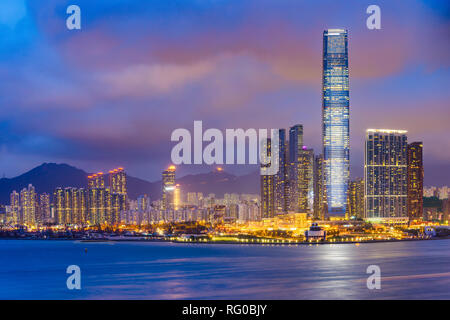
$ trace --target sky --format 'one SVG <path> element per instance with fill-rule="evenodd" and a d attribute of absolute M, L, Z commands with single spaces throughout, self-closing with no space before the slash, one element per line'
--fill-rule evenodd
<path fill-rule="evenodd" d="M 170 141 L 171 132 L 179 127 L 193 131 L 193 120 L 203 120 L 203 128 L 287 128 L 298 123 L 304 125 L 304 144 L 321 153 L 321 109 L 322 33 L 326 28 L 346 28 L 349 34 L 351 177 L 363 176 L 365 129 L 370 128 L 408 129 L 408 141 L 424 141 L 425 185 L 450 185 L 450 43 L 450 6 L 448 1 L 388 1 L 212 0 L 173 0 L 147 1 L 101 0 L 40 1 L 2 0 L 0 5 L 0 175 L 14 177 L 44 162 L 68 163 L 90 172 L 105 171 L 122 165 L 130 175 L 155 181 L 170 162 L 170 152 L 175 143 Z M 368 30 L 366 8 L 372 4 L 380 5 L 381 12 L 381 30 Z M 75 4 L 81 8 L 81 30 L 67 30 L 67 6 Z M 180 175 L 210 171 L 210 167 L 199 165 L 184 165 L 178 168 Z M 229 166 L 225 170 L 238 174 L 256 170 L 254 166 Z"/>

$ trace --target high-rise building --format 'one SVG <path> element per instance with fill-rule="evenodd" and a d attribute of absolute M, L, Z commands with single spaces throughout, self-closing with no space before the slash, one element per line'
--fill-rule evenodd
<path fill-rule="evenodd" d="M 301 164 L 299 163 L 300 155 L 303 150 L 303 126 L 300 124 L 292 126 L 289 130 L 289 147 L 288 151 L 289 157 L 289 165 L 287 169 L 288 179 L 288 199 L 289 211 L 294 211 L 298 212 L 301 208 L 300 201 L 300 189 L 299 187 L 301 183 L 300 178 L 300 171 Z"/>
<path fill-rule="evenodd" d="M 408 215 L 410 219 L 418 219 L 423 217 L 423 181 L 424 177 L 423 158 L 423 146 L 422 142 L 413 142 L 408 145 L 407 157 L 408 169 Z"/>
<path fill-rule="evenodd" d="M 57 188 L 56 188 L 53 194 L 53 198 L 54 218 L 56 223 L 59 224 L 65 224 L 65 201 L 64 192 L 63 188 L 59 187 Z"/>
<path fill-rule="evenodd" d="M 22 213 L 21 216 L 22 219 L 21 224 L 29 226 L 36 226 L 36 218 L 38 205 L 37 200 L 37 195 L 34 187 L 30 183 L 27 188 L 22 189 L 20 193 L 20 205 Z"/>
<path fill-rule="evenodd" d="M 347 218 L 353 218 L 360 219 L 364 218 L 364 179 L 357 179 L 349 183 L 348 199 L 348 203 Z"/>
<path fill-rule="evenodd" d="M 7 217 L 7 222 L 13 225 L 18 224 L 22 222 L 22 218 L 20 216 L 21 212 L 20 207 L 20 200 L 19 193 L 17 193 L 14 189 L 10 195 L 10 211 L 8 216 Z"/>
<path fill-rule="evenodd" d="M 111 224 L 113 220 L 112 203 L 111 193 L 109 188 L 103 188 L 89 188 L 88 191 L 89 224 L 94 225 L 98 225 Z"/>
<path fill-rule="evenodd" d="M 176 168 L 174 165 L 170 165 L 167 170 L 163 171 L 162 176 L 162 196 L 163 194 L 162 209 L 165 210 L 173 210 L 174 208 L 174 195 L 176 186 L 175 185 L 175 174 Z"/>
<path fill-rule="evenodd" d="M 342 29 L 329 29 L 324 31 L 323 38 L 323 97 L 322 118 L 324 169 L 325 175 L 328 213 L 332 215 L 344 216 L 346 211 L 347 196 L 349 179 L 349 85 L 348 58 L 347 31 Z"/>
<path fill-rule="evenodd" d="M 174 210 L 179 210 L 181 206 L 182 202 L 181 201 L 181 189 L 179 184 L 176 184 L 173 191 L 173 206 Z"/>
<path fill-rule="evenodd" d="M 51 222 L 50 200 L 50 195 L 46 193 L 44 193 L 39 195 L 39 213 L 40 219 L 42 223 L 47 223 Z"/>
<path fill-rule="evenodd" d="M 289 130 L 289 162 L 292 163 L 296 161 L 297 161 L 299 153 L 300 153 L 303 148 L 303 125 L 299 124 L 292 126 Z"/>
<path fill-rule="evenodd" d="M 365 186 L 365 219 L 407 219 L 407 131 L 403 130 L 375 129 L 369 129 L 366 131 L 364 176 Z"/>
<path fill-rule="evenodd" d="M 314 166 L 314 204 L 313 217 L 316 219 L 325 220 L 327 216 L 327 203 L 325 183 L 324 177 L 323 162 L 323 155 L 319 155 L 315 157 Z"/>
<path fill-rule="evenodd" d="M 286 129 L 279 129 L 279 145 L 278 170 L 277 174 L 275 176 L 275 213 L 287 213 L 289 204 L 288 171 L 287 146 L 286 137 Z"/>
<path fill-rule="evenodd" d="M 125 170 L 121 167 L 117 168 L 109 171 L 109 186 L 112 193 L 123 194 L 127 194 L 126 175 Z"/>
<path fill-rule="evenodd" d="M 88 188 L 104 188 L 105 186 L 104 176 L 103 172 L 98 172 L 98 173 L 91 175 L 88 176 Z"/>
<path fill-rule="evenodd" d="M 55 189 L 53 196 L 53 202 L 55 215 L 55 219 L 56 223 L 61 225 L 70 224 L 83 225 L 87 223 L 87 216 L 88 212 L 87 205 L 87 190 L 83 188 L 79 188 L 81 189 L 69 187 L 63 188 L 59 187 Z"/>
<path fill-rule="evenodd" d="M 261 218 L 270 218 L 274 217 L 275 213 L 275 175 L 260 175 L 261 199 Z M 261 167 L 265 168 L 272 166 L 269 160 L 271 157 L 271 140 L 269 137 L 267 140 L 267 154 L 262 154 L 263 161 L 262 162 Z"/>
<path fill-rule="evenodd" d="M 305 145 L 300 153 L 299 161 L 300 167 L 299 178 L 300 182 L 299 186 L 301 198 L 301 210 L 304 212 L 313 212 L 314 192 L 314 178 L 313 174 L 314 166 L 314 153 L 313 149 L 308 149 Z"/>
<path fill-rule="evenodd" d="M 137 201 L 137 210 L 142 213 L 150 210 L 150 200 L 148 196 L 149 195 L 143 194 L 145 195 L 138 196 Z"/>

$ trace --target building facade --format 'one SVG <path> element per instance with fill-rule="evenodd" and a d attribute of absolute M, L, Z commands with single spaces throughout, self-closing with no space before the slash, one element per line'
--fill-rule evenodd
<path fill-rule="evenodd" d="M 349 183 L 348 199 L 348 203 L 347 218 L 350 219 L 364 219 L 364 179 L 357 179 Z"/>
<path fill-rule="evenodd" d="M 326 220 L 327 216 L 327 203 L 325 183 L 324 176 L 323 159 L 323 155 L 319 155 L 315 157 L 314 164 L 314 202 L 313 215 L 314 219 Z"/>
<path fill-rule="evenodd" d="M 286 133 L 286 129 L 279 129 L 279 144 L 278 171 L 275 177 L 275 209 L 276 213 L 285 213 L 288 211 L 289 203 L 288 170 L 287 147 Z"/>
<path fill-rule="evenodd" d="M 364 175 L 365 187 L 365 219 L 407 219 L 407 131 L 403 130 L 373 129 L 366 130 Z"/>
<path fill-rule="evenodd" d="M 275 175 L 260 175 L 261 200 L 261 218 L 270 218 L 274 217 L 275 213 Z M 271 140 L 269 137 L 267 140 L 267 153 L 265 156 L 263 153 L 262 157 L 267 157 L 265 161 L 263 161 L 267 164 L 261 164 L 261 167 L 270 167 L 270 162 L 266 160 L 271 158 Z"/>
<path fill-rule="evenodd" d="M 423 217 L 423 181 L 424 177 L 423 158 L 423 146 L 422 142 L 414 142 L 409 144 L 408 145 L 407 157 L 408 169 L 408 214 L 410 219 L 419 219 Z"/>
<path fill-rule="evenodd" d="M 328 212 L 332 215 L 345 215 L 346 209 L 349 178 L 349 85 L 347 31 L 342 29 L 329 29 L 324 31 L 323 38 L 323 95 L 322 118 L 323 149 L 325 181 Z"/>
<path fill-rule="evenodd" d="M 176 167 L 172 165 L 166 170 L 162 172 L 162 210 L 172 210 L 174 209 L 175 191 L 176 187 L 175 182 L 175 175 Z"/>

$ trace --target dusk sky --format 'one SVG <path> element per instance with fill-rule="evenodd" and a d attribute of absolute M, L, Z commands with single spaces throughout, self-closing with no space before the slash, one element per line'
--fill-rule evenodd
<path fill-rule="evenodd" d="M 198 0 L 125 1 L 121 0 L 94 1 L 90 0 L 43 1 L 0 0 L 0 176 L 14 177 L 44 162 L 68 163 L 90 172 L 103 171 L 122 165 L 130 175 L 152 180 L 159 180 L 161 171 L 170 163 L 171 133 L 176 128 L 193 129 L 193 120 L 202 120 L 204 128 L 287 128 L 298 123 L 304 126 L 306 145 L 321 153 L 321 111 L 322 33 L 326 28 L 346 28 L 349 33 L 351 172 L 353 177 L 362 176 L 364 136 L 366 128 L 407 129 L 409 142 L 420 141 L 424 142 L 425 185 L 450 185 L 450 7 L 448 1 L 400 1 Z M 81 7 L 81 30 L 67 30 L 66 25 L 66 7 L 75 3 Z M 366 8 L 373 3 L 381 7 L 381 30 L 368 30 Z M 180 175 L 209 170 L 206 166 L 180 166 Z M 229 166 L 225 169 L 236 174 L 251 171 L 256 167 Z"/>

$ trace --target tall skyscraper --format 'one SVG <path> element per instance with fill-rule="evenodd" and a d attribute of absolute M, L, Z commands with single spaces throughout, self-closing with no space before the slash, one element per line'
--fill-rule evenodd
<path fill-rule="evenodd" d="M 302 210 L 300 189 L 301 181 L 301 165 L 300 160 L 303 149 L 303 126 L 300 124 L 292 126 L 289 130 L 289 147 L 288 152 L 289 156 L 288 177 L 288 192 L 289 194 L 288 199 L 289 211 L 298 211 Z"/>
<path fill-rule="evenodd" d="M 14 225 L 17 224 L 21 223 L 22 220 L 20 216 L 21 211 L 20 208 L 20 200 L 19 193 L 17 193 L 14 189 L 10 195 L 10 212 L 8 217 L 7 218 L 7 222 Z"/>
<path fill-rule="evenodd" d="M 163 171 L 162 176 L 162 192 L 163 196 L 162 207 L 163 210 L 173 210 L 174 208 L 174 201 L 175 187 L 176 189 L 175 182 L 175 175 L 176 167 L 172 164 L 167 170 Z"/>
<path fill-rule="evenodd" d="M 423 146 L 422 142 L 414 142 L 409 144 L 407 154 L 408 152 L 408 183 L 408 215 L 410 219 L 418 219 L 423 217 L 423 181 L 424 177 L 423 160 Z"/>
<path fill-rule="evenodd" d="M 177 184 L 174 186 L 173 197 L 173 209 L 175 210 L 179 210 L 181 206 L 182 203 L 181 198 L 181 188 L 179 184 Z"/>
<path fill-rule="evenodd" d="M 126 178 L 126 174 L 123 168 L 121 167 L 114 169 L 109 171 L 109 186 L 111 190 L 112 193 L 125 194 L 127 194 Z"/>
<path fill-rule="evenodd" d="M 278 167 L 279 169 L 275 177 L 275 209 L 276 213 L 285 213 L 288 211 L 289 201 L 288 175 L 288 165 L 287 152 L 286 129 L 279 129 L 279 148 Z"/>
<path fill-rule="evenodd" d="M 366 133 L 364 177 L 365 185 L 365 219 L 407 219 L 407 131 L 403 130 L 375 129 L 368 129 Z"/>
<path fill-rule="evenodd" d="M 313 208 L 314 180 L 313 182 L 314 155 L 313 149 L 308 149 L 305 145 L 298 155 L 297 164 L 295 168 L 297 179 L 298 197 L 297 199 L 298 203 L 297 207 L 297 211 L 302 212 L 312 212 Z"/>
<path fill-rule="evenodd" d="M 347 199 L 349 177 L 349 83 L 348 60 L 347 31 L 342 29 L 329 29 L 324 31 L 323 38 L 323 97 L 322 118 L 324 168 L 328 212 L 332 215 L 345 216 Z"/>
<path fill-rule="evenodd" d="M 348 203 L 347 218 L 355 218 L 360 219 L 364 218 L 364 180 L 360 179 L 356 179 L 355 181 L 351 181 L 349 184 L 348 199 Z"/>
<path fill-rule="evenodd" d="M 323 155 L 319 155 L 315 157 L 314 166 L 314 205 L 313 216 L 315 219 L 319 219 L 323 220 L 326 218 L 327 208 L 327 202 L 325 184 L 323 166 Z"/>
<path fill-rule="evenodd" d="M 260 175 L 261 183 L 260 182 L 261 192 L 261 218 L 270 218 L 274 217 L 275 213 L 275 175 Z M 267 164 L 261 164 L 262 167 L 270 167 L 271 163 L 267 160 L 271 158 L 271 140 L 269 137 L 267 140 L 267 154 L 263 154 L 264 163 L 269 163 Z"/>
<path fill-rule="evenodd" d="M 40 219 L 42 223 L 47 223 L 51 222 L 50 200 L 50 195 L 46 193 L 44 193 L 39 195 L 39 213 Z"/>
<path fill-rule="evenodd" d="M 302 151 L 303 147 L 303 125 L 299 124 L 292 126 L 289 130 L 289 162 L 292 163 L 296 162 L 298 160 L 298 156 L 301 151 Z"/>
<path fill-rule="evenodd" d="M 62 225 L 69 224 L 73 224 L 82 225 L 86 223 L 88 210 L 87 207 L 87 190 L 83 188 L 79 188 L 81 189 L 69 187 L 63 188 L 59 187 L 55 189 L 53 196 L 53 201 L 55 213 L 55 217 L 56 223 Z M 92 189 L 98 189 L 97 187 Z"/>
<path fill-rule="evenodd" d="M 88 176 L 88 187 L 91 188 L 103 188 L 105 187 L 104 176 L 103 172 L 98 172 L 98 173 L 91 175 Z"/>
<path fill-rule="evenodd" d="M 59 187 L 57 188 L 56 188 L 53 194 L 54 214 L 54 218 L 56 223 L 59 224 L 65 224 L 65 203 L 64 192 L 63 188 Z"/>
<path fill-rule="evenodd" d="M 36 226 L 36 218 L 38 205 L 37 204 L 37 195 L 35 189 L 33 185 L 29 184 L 27 188 L 22 189 L 20 193 L 20 205 L 22 213 L 21 215 L 22 221 L 19 223 L 29 226 Z"/>

